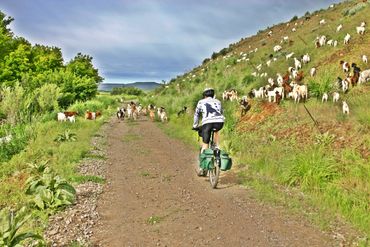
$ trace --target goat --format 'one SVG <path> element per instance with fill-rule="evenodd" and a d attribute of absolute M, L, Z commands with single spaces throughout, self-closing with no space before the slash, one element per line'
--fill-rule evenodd
<path fill-rule="evenodd" d="M 300 61 L 296 58 L 294 56 L 295 68 L 297 70 L 301 69 L 302 66 Z"/>
<path fill-rule="evenodd" d="M 311 77 L 314 77 L 316 75 L 317 69 L 314 67 L 313 67 L 310 69 L 310 73 Z"/>
<path fill-rule="evenodd" d="M 184 114 L 186 114 L 187 110 L 187 108 L 185 105 L 177 114 L 178 117 Z"/>
<path fill-rule="evenodd" d="M 57 120 L 60 122 L 65 122 L 67 120 L 65 114 L 63 112 L 59 112 L 57 115 Z"/>
<path fill-rule="evenodd" d="M 326 93 L 324 93 L 322 97 L 322 102 L 325 102 L 323 101 L 327 102 L 328 100 L 328 94 Z"/>
<path fill-rule="evenodd" d="M 365 27 L 363 26 L 359 26 L 361 27 L 356 27 L 356 30 L 357 34 L 363 35 L 365 31 Z"/>
<path fill-rule="evenodd" d="M 75 115 L 71 116 L 67 116 L 68 121 L 72 123 L 75 123 L 76 119 L 75 120 Z"/>
<path fill-rule="evenodd" d="M 349 44 L 349 41 L 351 37 L 349 33 L 348 32 L 344 38 L 344 44 Z"/>
<path fill-rule="evenodd" d="M 334 92 L 333 95 L 333 103 L 338 102 L 340 97 L 340 94 L 338 92 Z"/>
<path fill-rule="evenodd" d="M 339 32 L 343 27 L 343 25 L 341 24 L 337 27 L 336 31 Z"/>
<path fill-rule="evenodd" d="M 362 59 L 363 63 L 367 63 L 366 64 L 368 63 L 368 59 L 366 55 L 362 55 Z"/>
<path fill-rule="evenodd" d="M 303 64 L 309 63 L 310 61 L 310 55 L 309 57 L 308 53 L 304 55 L 303 54 L 302 60 Z"/>
<path fill-rule="evenodd" d="M 345 102 L 347 101 L 343 101 L 342 104 L 342 108 L 343 114 L 345 114 L 349 115 L 349 107 L 347 103 Z"/>
<path fill-rule="evenodd" d="M 292 52 L 290 53 L 285 56 L 287 61 L 289 59 L 294 55 L 294 52 Z"/>
<path fill-rule="evenodd" d="M 348 78 L 344 79 L 344 80 L 339 77 L 337 79 L 339 87 L 341 87 L 342 90 L 345 94 L 348 90 L 349 86 L 349 80 Z"/>
<path fill-rule="evenodd" d="M 275 102 L 279 105 L 282 99 L 284 94 L 282 95 L 277 91 L 275 91 Z"/>
<path fill-rule="evenodd" d="M 359 79 L 359 83 L 363 83 L 367 82 L 370 78 L 370 69 L 366 70 L 365 70 L 360 73 Z"/>
<path fill-rule="evenodd" d="M 349 63 L 342 60 L 340 61 L 340 65 L 342 65 L 343 72 L 348 73 L 350 69 L 350 67 Z"/>
<path fill-rule="evenodd" d="M 241 117 L 242 117 L 249 111 L 251 107 L 247 100 L 247 99 L 244 95 L 244 98 L 243 96 L 240 102 L 241 112 Z"/>
<path fill-rule="evenodd" d="M 276 52 L 280 51 L 282 48 L 280 45 L 276 45 L 275 47 L 274 45 L 273 51 Z"/>
<path fill-rule="evenodd" d="M 321 19 L 323 20 L 320 20 L 319 24 L 322 25 L 326 24 L 326 23 L 325 19 Z"/>

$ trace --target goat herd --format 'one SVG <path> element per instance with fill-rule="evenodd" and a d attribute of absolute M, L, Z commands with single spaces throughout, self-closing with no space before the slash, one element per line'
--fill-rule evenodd
<path fill-rule="evenodd" d="M 248 96 L 243 96 L 240 102 L 242 110 L 242 116 L 247 111 L 249 106 L 247 98 L 266 98 L 270 102 L 280 103 L 280 101 L 289 98 L 293 99 L 295 103 L 299 103 L 301 100 L 306 101 L 308 97 L 308 87 L 302 81 L 304 77 L 303 71 L 301 71 L 303 65 L 305 65 L 311 62 L 310 55 L 307 53 L 299 59 L 293 56 L 294 62 L 294 66 L 288 68 L 288 70 L 283 76 L 278 73 L 275 82 L 274 78 L 268 78 L 266 85 L 256 89 L 252 89 L 248 94 Z M 346 93 L 348 92 L 350 85 L 353 89 L 357 84 L 366 83 L 370 78 L 370 69 L 362 71 L 355 62 L 351 64 L 345 61 L 340 61 L 340 66 L 345 75 L 344 79 L 338 76 L 333 86 L 334 86 L 335 91 L 331 93 L 333 102 L 339 102 L 340 96 L 339 92 Z M 317 49 L 326 45 L 333 46 L 337 46 L 337 40 L 332 40 L 326 41 L 327 39 L 325 35 L 316 38 L 315 43 Z M 238 99 L 236 89 L 223 92 L 223 100 L 228 100 L 232 101 Z M 261 72 L 262 64 L 256 66 L 257 71 L 252 73 L 253 76 L 267 77 L 267 73 Z M 357 34 L 364 35 L 366 23 L 361 21 L 360 27 L 356 27 Z M 347 102 L 342 101 L 342 106 L 343 114 L 349 114 L 349 107 Z M 323 102 L 327 102 L 330 94 L 329 92 L 323 92 L 321 100 Z M 316 77 L 317 68 L 312 67 L 309 71 L 311 77 Z M 344 45 L 348 45 L 351 37 L 348 32 L 344 38 Z M 364 54 L 361 55 L 361 59 L 364 64 L 368 63 L 368 57 Z M 277 45 L 273 47 L 273 51 L 277 52 L 282 49 L 281 45 Z M 294 55 L 294 51 L 285 56 L 287 61 Z M 278 60 L 275 57 L 274 60 L 268 60 L 265 64 L 269 67 L 272 61 Z M 336 29 L 338 33 L 342 29 L 343 25 L 341 24 Z M 289 38 L 285 36 L 281 43 L 285 42 Z M 326 24 L 325 20 L 320 21 L 320 25 Z M 245 57 L 246 53 L 241 52 L 241 55 Z M 268 34 L 272 36 L 272 32 Z M 353 70 L 351 73 L 351 67 Z"/>
<path fill-rule="evenodd" d="M 143 107 L 140 103 L 138 104 L 132 101 L 130 103 L 126 105 L 126 107 L 117 108 L 117 110 L 116 115 L 119 120 L 123 120 L 127 116 L 128 119 L 132 119 L 135 120 L 140 116 L 146 116 L 149 114 L 150 120 L 154 121 L 157 113 L 157 118 L 162 122 L 167 122 L 168 120 L 167 114 L 164 107 L 157 107 L 151 104 L 150 103 L 147 107 Z"/>

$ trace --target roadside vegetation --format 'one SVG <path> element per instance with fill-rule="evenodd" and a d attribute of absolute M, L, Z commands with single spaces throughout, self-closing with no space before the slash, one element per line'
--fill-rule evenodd
<path fill-rule="evenodd" d="M 362 239 L 357 241 L 364 245 L 369 244 L 370 228 L 370 164 L 369 160 L 370 140 L 369 82 L 350 89 L 349 93 L 340 95 L 342 100 L 346 100 L 352 110 L 349 116 L 342 114 L 341 104 L 330 102 L 332 93 L 337 90 L 335 82 L 338 76 L 343 78 L 344 74 L 339 64 L 340 60 L 354 62 L 364 70 L 369 69 L 369 65 L 362 62 L 360 57 L 364 54 L 370 55 L 370 32 L 366 31 L 364 36 L 356 34 L 356 26 L 368 18 L 370 11 L 370 4 L 356 1 L 345 1 L 330 8 L 292 19 L 289 24 L 281 23 L 260 31 L 256 35 L 239 41 L 205 59 L 201 65 L 171 80 L 169 84 L 157 89 L 147 97 L 143 97 L 143 102 L 165 107 L 169 117 L 169 122 L 165 128 L 169 135 L 182 139 L 192 145 L 197 145 L 196 133 L 191 131 L 193 111 L 179 117 L 176 114 L 185 106 L 193 110 L 205 87 L 215 87 L 217 98 L 221 99 L 223 90 L 236 89 L 240 97 L 247 94 L 254 88 L 266 85 L 268 76 L 275 78 L 277 73 L 284 75 L 289 67 L 294 65 L 293 60 L 286 60 L 285 55 L 294 52 L 297 58 L 307 53 L 311 56 L 311 62 L 303 67 L 304 77 L 303 82 L 308 85 L 309 99 L 305 105 L 318 124 L 314 123 L 301 103 L 297 104 L 286 99 L 279 105 L 256 99 L 250 100 L 251 110 L 241 118 L 239 104 L 235 102 L 223 101 L 227 120 L 222 131 L 222 148 L 229 152 L 236 162 L 233 171 L 238 174 L 242 184 L 253 188 L 261 198 L 296 209 L 327 230 L 339 222 L 352 226 Z M 338 40 L 338 47 L 327 46 L 315 48 L 315 37 L 325 35 L 330 39 Z M 267 78 L 251 76 L 259 63 L 264 65 L 262 71 L 268 73 Z M 281 42 L 282 36 L 288 36 L 292 42 L 282 44 L 283 50 L 273 53 L 273 47 Z M 352 37 L 349 45 L 343 46 L 343 38 L 348 31 Z M 321 98 L 324 92 L 330 93 L 329 103 L 321 103 Z M 271 58 L 270 53 L 278 60 L 268 67 L 264 64 Z M 313 77 L 308 76 L 311 67 L 317 67 L 317 75 Z M 240 52 L 248 53 L 248 61 L 240 61 Z M 336 33 L 336 27 L 343 23 L 343 30 Z M 327 25 L 318 25 L 321 19 L 326 19 Z M 296 32 L 291 31 L 297 21 Z M 267 35 L 272 30 L 272 37 Z"/>
<path fill-rule="evenodd" d="M 64 63 L 60 48 L 40 45 L 32 45 L 24 38 L 15 36 L 8 26 L 14 20 L 0 11 L 0 156 L 0 246 L 42 246 L 47 244 L 42 237 L 50 216 L 74 203 L 76 194 L 75 185 L 89 181 L 103 183 L 104 179 L 91 176 L 83 176 L 77 172 L 77 165 L 80 160 L 89 154 L 91 138 L 96 134 L 100 127 L 112 115 L 120 97 L 101 94 L 97 92 L 97 86 L 103 79 L 93 65 L 91 56 L 78 53 L 71 61 Z M 76 122 L 57 122 L 57 112 L 72 111 L 77 112 Z M 95 121 L 84 120 L 85 111 L 100 111 L 103 115 Z"/>

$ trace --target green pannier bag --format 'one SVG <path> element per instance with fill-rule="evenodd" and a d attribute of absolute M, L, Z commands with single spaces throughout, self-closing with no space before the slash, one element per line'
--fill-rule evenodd
<path fill-rule="evenodd" d="M 232 166 L 232 160 L 227 153 L 221 150 L 220 156 L 221 160 L 221 170 L 223 171 L 230 170 Z"/>
<path fill-rule="evenodd" d="M 199 166 L 204 170 L 208 170 L 213 168 L 213 161 L 214 157 L 213 154 L 213 150 L 211 149 L 205 149 L 199 156 Z"/>

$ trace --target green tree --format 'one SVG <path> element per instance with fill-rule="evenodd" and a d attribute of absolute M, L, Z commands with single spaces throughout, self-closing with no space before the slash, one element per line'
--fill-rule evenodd
<path fill-rule="evenodd" d="M 99 83 L 103 81 L 103 77 L 99 76 L 98 69 L 94 68 L 93 64 L 92 63 L 92 57 L 88 55 L 84 55 L 80 53 L 79 53 L 66 65 L 67 71 L 71 72 L 77 76 L 82 78 L 83 77 L 87 77 L 93 79 L 95 83 Z"/>
<path fill-rule="evenodd" d="M 61 49 L 57 47 L 50 47 L 36 44 L 33 48 L 32 46 L 32 57 L 34 69 L 35 72 L 38 73 L 50 70 L 55 71 L 53 70 L 59 69 L 63 67 L 63 59 Z"/>
<path fill-rule="evenodd" d="M 41 112 L 48 112 L 59 109 L 58 108 L 58 99 L 61 95 L 60 90 L 58 86 L 54 84 L 44 84 L 42 87 L 37 90 L 37 101 L 40 108 Z"/>
<path fill-rule="evenodd" d="M 24 108 L 24 101 L 25 93 L 23 87 L 20 86 L 17 82 L 14 87 L 15 88 L 7 87 L 2 89 L 1 95 L 2 101 L 0 107 L 1 107 L 1 111 L 6 114 L 7 118 L 7 121 L 12 125 L 14 125 L 20 121 L 22 116 L 22 112 Z"/>
<path fill-rule="evenodd" d="M 16 50 L 10 53 L 9 55 L 5 56 L 3 66 L 3 70 L 0 75 L 0 80 L 2 81 L 6 81 L 10 82 L 18 80 L 20 80 L 23 74 L 31 71 L 32 63 L 31 65 L 30 59 L 31 53 L 31 49 L 30 45 L 22 44 L 18 46 Z M 10 83 L 11 86 L 14 83 Z"/>

